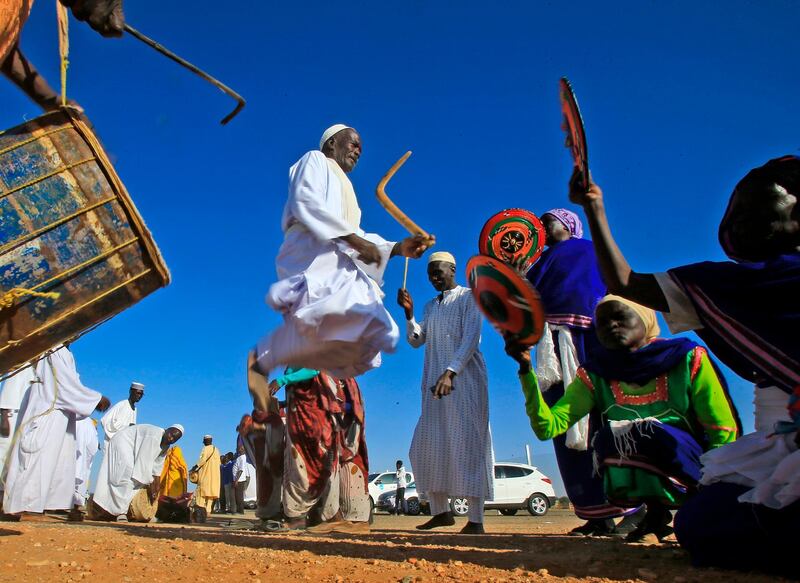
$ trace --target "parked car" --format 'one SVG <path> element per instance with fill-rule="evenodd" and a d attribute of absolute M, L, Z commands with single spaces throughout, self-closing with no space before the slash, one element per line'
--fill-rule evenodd
<path fill-rule="evenodd" d="M 557 499 L 552 485 L 552 481 L 535 467 L 525 464 L 507 462 L 495 463 L 494 470 L 494 495 L 493 499 L 485 501 L 485 509 L 498 509 L 502 515 L 513 516 L 521 509 L 526 509 L 532 516 L 544 516 Z M 455 498 L 450 500 L 451 511 L 458 516 L 465 516 L 469 510 L 469 505 L 466 498 Z M 428 502 L 424 495 L 419 495 L 420 503 L 423 512 L 427 511 Z"/>
<path fill-rule="evenodd" d="M 380 495 L 389 492 L 394 493 L 397 487 L 397 483 L 396 472 L 392 471 L 387 471 L 383 472 L 368 474 L 368 491 L 370 499 L 370 509 L 371 513 L 377 505 L 378 499 Z M 413 472 L 407 472 L 407 477 L 410 484 L 414 481 Z"/>
<path fill-rule="evenodd" d="M 415 482 L 411 482 L 405 489 L 404 496 L 406 503 L 406 513 L 409 515 L 419 515 L 422 511 L 419 498 L 417 491 Z M 381 510 L 392 513 L 395 506 L 396 488 L 395 491 L 383 492 L 378 498 L 375 508 L 377 510 Z"/>

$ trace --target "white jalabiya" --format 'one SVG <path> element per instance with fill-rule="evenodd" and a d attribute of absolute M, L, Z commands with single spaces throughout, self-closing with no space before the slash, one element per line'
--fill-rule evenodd
<path fill-rule="evenodd" d="M 434 493 L 479 498 L 491 498 L 493 494 L 493 465 L 494 459 L 489 421 L 488 381 L 485 363 L 479 348 L 482 318 L 469 289 L 459 286 L 445 293 L 441 302 L 434 298 L 425 307 L 423 321 L 419 324 L 412 320 L 408 323 L 408 341 L 413 347 L 426 346 L 421 390 L 422 408 L 410 449 L 410 457 L 418 490 L 430 494 Z M 456 371 L 453 391 L 440 399 L 434 399 L 431 389 L 445 370 Z"/>
<path fill-rule="evenodd" d="M 107 445 L 117 432 L 131 425 L 136 424 L 137 418 L 137 410 L 132 407 L 129 400 L 126 399 L 115 404 L 105 412 L 100 422 L 103 428 L 104 434 L 104 440 Z"/>
<path fill-rule="evenodd" d="M 148 486 L 153 480 L 154 476 L 160 476 L 168 448 L 161 449 L 161 441 L 164 435 L 164 429 L 148 424 L 138 424 L 120 430 L 109 443 L 102 461 L 93 498 L 94 502 L 110 514 L 116 516 L 126 514 L 136 490 Z"/>
<path fill-rule="evenodd" d="M 383 305 L 380 284 L 394 244 L 377 235 L 364 233 L 359 226 L 361 213 L 349 180 L 337 165 L 317 150 L 304 155 L 289 171 L 289 194 L 282 220 L 284 240 L 276 260 L 278 282 L 272 285 L 267 296 L 268 305 L 283 315 L 284 323 L 258 342 L 257 351 L 259 367 L 265 371 L 284 365 L 326 370 L 336 377 L 354 377 L 380 365 L 380 352 L 394 352 L 400 335 L 397 326 Z M 364 264 L 356 258 L 358 254 L 338 238 L 355 233 L 377 245 L 382 258 L 380 266 Z"/>
<path fill-rule="evenodd" d="M 36 380 L 32 383 L 29 392 L 20 409 L 19 437 L 11 452 L 9 460 L 4 501 L 4 511 L 10 513 L 68 509 L 72 507 L 76 470 L 76 446 L 75 437 L 76 417 L 86 417 L 93 411 L 101 398 L 101 394 L 85 387 L 80 380 L 72 353 L 64 346 L 39 360 L 35 369 Z"/>
<path fill-rule="evenodd" d="M 35 378 L 35 367 L 27 366 L 3 382 L 0 392 L 0 409 L 8 410 L 9 426 L 10 432 L 8 437 L 0 437 L 0 476 L 5 474 L 7 458 L 10 452 L 11 443 L 19 422 L 19 410 L 31 383 Z M 0 492 L 3 490 L 3 479 L 0 477 Z"/>
<path fill-rule="evenodd" d="M 772 508 L 780 509 L 800 499 L 800 451 L 794 441 L 795 433 L 775 435 L 770 431 L 758 431 L 744 436 L 733 442 L 705 453 L 701 458 L 703 474 L 700 483 L 705 485 L 720 481 L 743 485 L 752 488 L 739 496 L 739 501 L 748 503 L 759 504 Z"/>
<path fill-rule="evenodd" d="M 93 461 L 99 449 L 99 443 L 97 429 L 93 420 L 89 417 L 85 417 L 77 420 L 76 425 L 76 463 L 75 486 L 73 503 L 81 507 L 85 504 L 88 493 L 88 488 Z"/>

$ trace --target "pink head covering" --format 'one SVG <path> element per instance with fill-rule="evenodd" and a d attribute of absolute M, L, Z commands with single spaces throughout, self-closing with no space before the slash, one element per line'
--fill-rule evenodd
<path fill-rule="evenodd" d="M 565 226 L 570 233 L 572 238 L 582 238 L 583 234 L 583 226 L 577 214 L 564 208 L 558 208 L 547 211 L 544 215 L 550 215 L 555 218 Z"/>

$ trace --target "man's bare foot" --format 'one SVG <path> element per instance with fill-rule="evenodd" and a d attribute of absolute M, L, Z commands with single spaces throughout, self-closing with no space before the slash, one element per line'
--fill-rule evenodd
<path fill-rule="evenodd" d="M 467 523 L 460 532 L 460 534 L 486 534 L 482 523 L 468 522 Z"/>
<path fill-rule="evenodd" d="M 455 521 L 452 512 L 447 512 L 441 513 L 434 516 L 425 523 L 416 526 L 416 529 L 421 530 L 429 530 L 435 528 L 455 525 Z"/>

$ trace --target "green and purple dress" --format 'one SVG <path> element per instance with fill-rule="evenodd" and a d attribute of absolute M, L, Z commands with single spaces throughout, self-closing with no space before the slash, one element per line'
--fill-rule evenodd
<path fill-rule="evenodd" d="M 546 440 L 562 434 L 573 424 L 595 408 L 601 413 L 603 425 L 594 439 L 595 465 L 602 474 L 607 497 L 613 503 L 627 505 L 656 500 L 673 507 L 681 506 L 687 490 L 695 487 L 700 477 L 700 456 L 705 451 L 735 440 L 739 432 L 737 414 L 717 373 L 704 348 L 684 340 L 678 342 L 659 340 L 638 351 L 624 355 L 632 368 L 644 361 L 648 364 L 642 369 L 657 372 L 650 379 L 639 384 L 605 377 L 582 366 L 562 397 L 551 408 L 546 404 L 533 371 L 520 376 L 531 426 L 539 439 Z M 672 349 L 672 359 L 660 359 L 662 370 L 667 362 L 670 366 L 662 371 L 653 361 L 653 350 L 661 352 L 677 345 L 678 354 Z"/>

